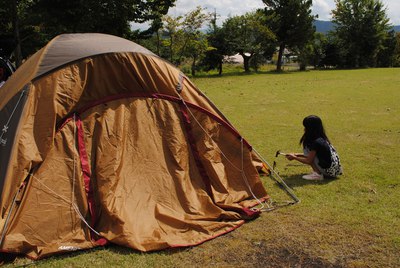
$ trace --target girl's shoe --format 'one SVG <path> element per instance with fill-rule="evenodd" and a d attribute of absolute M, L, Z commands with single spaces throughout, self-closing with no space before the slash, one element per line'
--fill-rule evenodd
<path fill-rule="evenodd" d="M 316 172 L 313 172 L 310 174 L 302 176 L 303 179 L 308 180 L 313 180 L 317 181 L 322 180 L 324 179 L 323 175 Z"/>

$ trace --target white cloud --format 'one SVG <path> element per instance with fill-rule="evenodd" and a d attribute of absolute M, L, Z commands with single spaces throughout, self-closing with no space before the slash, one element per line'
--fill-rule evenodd
<path fill-rule="evenodd" d="M 204 0 L 200 1 L 186 0 L 177 0 L 175 7 L 169 9 L 169 15 L 174 16 L 182 15 L 194 9 L 198 6 L 204 7 L 208 12 L 212 12 L 216 11 L 219 16 L 218 19 L 218 24 L 222 24 L 229 16 L 242 15 L 260 8 L 264 8 L 264 3 L 260 0 Z M 330 20 L 332 17 L 332 10 L 336 8 L 334 0 L 313 0 L 312 14 L 317 15 L 319 20 Z M 400 25 L 400 0 L 381 0 L 387 8 L 387 15 L 393 25 Z M 132 28 L 144 29 L 149 26 L 146 24 L 132 24 Z"/>
<path fill-rule="evenodd" d="M 335 8 L 335 5 L 333 1 L 321 0 L 313 0 L 313 5 L 312 10 L 314 15 L 318 15 L 318 19 L 321 20 L 330 20 L 332 16 L 331 15 L 332 10 Z"/>
<path fill-rule="evenodd" d="M 386 5 L 387 9 L 387 12 L 388 16 L 391 20 L 391 24 L 392 23 L 395 25 L 400 25 L 400 1 L 398 0 L 387 0 L 385 1 L 381 1 Z"/>
<path fill-rule="evenodd" d="M 331 11 L 336 8 L 335 1 L 333 0 L 313 0 L 313 14 L 318 14 L 320 20 L 330 20 L 332 17 Z M 398 0 L 381 0 L 387 9 L 387 15 L 390 20 L 391 23 L 395 25 L 400 25 L 400 1 Z"/>
<path fill-rule="evenodd" d="M 198 6 L 206 7 L 208 12 L 214 12 L 214 9 L 220 16 L 220 23 L 225 20 L 229 16 L 242 15 L 248 12 L 253 11 L 264 6 L 263 2 L 260 0 L 204 0 L 200 1 L 186 0 L 177 0 L 175 7 L 171 8 L 169 14 L 175 16 L 184 14 Z M 335 0 L 313 0 L 313 6 L 312 8 L 313 14 L 318 14 L 319 20 L 331 20 L 331 12 L 335 7 Z M 381 0 L 387 8 L 387 14 L 393 24 L 400 25 L 400 0 Z"/>
<path fill-rule="evenodd" d="M 175 16 L 181 15 L 186 13 L 189 11 L 194 9 L 198 6 L 204 7 L 208 12 L 212 12 L 216 11 L 219 16 L 219 23 L 221 23 L 229 16 L 242 15 L 246 13 L 246 12 L 250 12 L 263 7 L 264 5 L 262 1 L 252 0 L 205 0 L 201 1 L 201 3 L 190 0 L 177 0 L 174 7 L 170 9 L 169 14 Z"/>

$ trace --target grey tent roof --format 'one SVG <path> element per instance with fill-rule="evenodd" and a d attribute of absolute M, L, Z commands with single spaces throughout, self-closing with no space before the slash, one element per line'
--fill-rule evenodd
<path fill-rule="evenodd" d="M 69 62 L 99 54 L 125 52 L 137 52 L 145 54 L 154 54 L 140 45 L 125 39 L 118 37 L 105 34 L 94 33 L 84 34 L 66 34 L 60 35 L 55 38 L 44 48 L 46 56 L 41 63 L 35 77 L 41 76 L 49 71 L 54 69 Z"/>

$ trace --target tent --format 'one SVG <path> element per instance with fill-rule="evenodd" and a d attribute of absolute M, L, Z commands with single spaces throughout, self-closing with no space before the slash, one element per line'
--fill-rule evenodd
<path fill-rule="evenodd" d="M 206 96 L 194 86 L 190 80 L 175 67 L 144 48 L 128 40 L 106 34 L 65 34 L 56 37 L 24 63 L 11 77 L 0 90 L 0 190 L 1 194 L 0 207 L 1 252 L 20 254 L 36 259 L 59 253 L 92 248 L 109 242 L 143 251 L 151 251 L 174 247 L 193 246 L 231 231 L 257 216 L 260 212 L 250 208 L 269 198 L 257 171 L 260 164 L 251 147 Z"/>

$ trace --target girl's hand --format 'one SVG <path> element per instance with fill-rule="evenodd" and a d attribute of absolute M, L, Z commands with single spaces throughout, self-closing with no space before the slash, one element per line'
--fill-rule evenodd
<path fill-rule="evenodd" d="M 289 153 L 291 154 L 286 154 L 286 158 L 291 161 L 295 159 L 295 157 L 296 157 L 294 153 Z"/>

